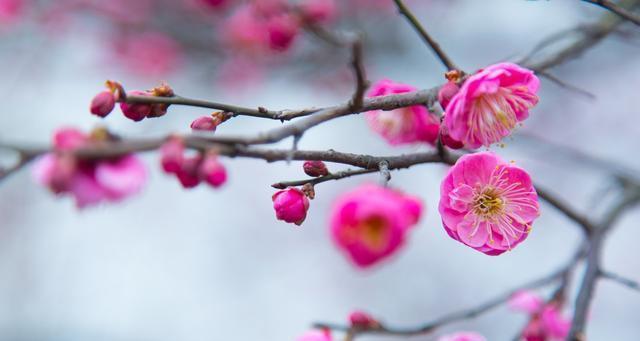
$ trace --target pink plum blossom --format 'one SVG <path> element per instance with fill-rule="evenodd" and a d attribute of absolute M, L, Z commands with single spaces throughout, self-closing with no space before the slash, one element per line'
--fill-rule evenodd
<path fill-rule="evenodd" d="M 330 21 L 334 19 L 336 15 L 337 9 L 335 0 L 304 0 L 299 6 L 301 12 L 305 19 L 313 23 L 325 23 Z"/>
<path fill-rule="evenodd" d="M 438 339 L 438 341 L 486 341 L 486 338 L 479 334 L 474 332 L 459 332 L 452 334 L 443 336 Z"/>
<path fill-rule="evenodd" d="M 182 59 L 182 49 L 178 42 L 168 35 L 160 32 L 151 31 L 131 33 L 118 37 L 114 43 L 113 54 L 114 59 L 133 73 L 141 76 L 154 77 L 166 75 L 174 71 L 180 66 Z"/>
<path fill-rule="evenodd" d="M 340 196 L 333 206 L 330 218 L 330 224 L 332 239 L 339 248 L 343 250 L 355 265 L 362 268 L 368 267 L 392 255 L 402 246 L 409 231 L 419 221 L 422 211 L 422 205 L 419 199 L 404 194 L 396 190 L 371 184 L 365 184 L 354 190 Z"/>
<path fill-rule="evenodd" d="M 533 222 L 539 215 L 538 197 L 527 171 L 503 161 L 492 152 L 482 152 L 462 156 L 448 172 L 441 185 L 439 209 L 445 230 L 452 238 L 488 255 L 498 255 L 515 247 L 527 237 Z"/>
<path fill-rule="evenodd" d="M 306 174 L 310 176 L 315 177 L 325 176 L 329 174 L 326 164 L 322 161 L 316 160 L 318 161 L 305 161 L 303 165 L 303 169 Z"/>
<path fill-rule="evenodd" d="M 108 90 L 106 90 L 99 93 L 92 99 L 90 107 L 90 112 L 95 115 L 101 117 L 106 117 L 114 109 L 116 100 L 112 92 Z"/>
<path fill-rule="evenodd" d="M 120 107 L 125 117 L 137 122 L 142 120 L 150 115 L 151 115 L 153 109 L 151 104 L 130 104 L 125 102 L 121 102 Z M 135 90 L 129 92 L 128 95 L 145 96 L 151 96 L 150 92 Z"/>
<path fill-rule="evenodd" d="M 419 105 L 388 111 L 378 110 L 366 112 L 366 118 L 371 128 L 387 140 L 391 145 L 408 144 L 422 142 L 426 142 L 434 145 L 437 138 L 439 127 L 439 121 L 437 117 L 429 112 L 426 107 Z M 416 88 L 409 85 L 394 82 L 388 79 L 384 79 L 376 83 L 367 95 L 373 97 L 410 92 L 417 90 Z"/>
<path fill-rule="evenodd" d="M 229 45 L 245 52 L 250 52 L 257 53 L 262 51 L 269 43 L 269 35 L 267 31 L 263 16 L 260 16 L 255 7 L 250 4 L 243 4 L 237 8 L 233 14 L 228 18 L 224 24 L 224 37 Z"/>
<path fill-rule="evenodd" d="M 54 147 L 57 151 L 45 155 L 36 161 L 33 170 L 34 177 L 38 183 L 48 187 L 56 194 L 70 193 L 74 198 L 78 207 L 82 208 L 105 201 L 110 202 L 116 202 L 140 191 L 147 178 L 146 169 L 139 159 L 133 155 L 127 155 L 117 158 L 105 160 L 78 160 L 70 153 L 75 149 L 95 143 L 89 137 L 76 129 L 61 129 L 54 135 Z"/>
<path fill-rule="evenodd" d="M 325 329 L 321 330 L 315 330 L 307 332 L 295 340 L 298 341 L 333 341 L 333 339 L 329 330 L 328 329 Z"/>
<path fill-rule="evenodd" d="M 192 130 L 203 131 L 209 131 L 214 132 L 219 124 L 220 124 L 220 121 L 209 115 L 210 116 L 203 116 L 196 119 L 192 122 L 190 126 Z"/>
<path fill-rule="evenodd" d="M 560 341 L 565 340 L 569 333 L 571 325 L 571 321 L 562 315 L 559 308 L 555 302 L 551 302 L 543 307 L 542 310 L 532 315 L 532 316 L 522 333 L 523 340 L 528 341 Z"/>
<path fill-rule="evenodd" d="M 527 290 L 520 290 L 512 295 L 508 302 L 508 307 L 515 311 L 525 312 L 531 314 L 538 312 L 544 304 L 544 300 L 539 295 L 534 292 Z"/>
<path fill-rule="evenodd" d="M 213 187 L 217 188 L 221 186 L 226 182 L 227 178 L 227 174 L 226 170 L 224 166 L 219 160 L 217 154 L 211 152 L 206 154 L 199 167 L 199 174 L 200 178 Z"/>
<path fill-rule="evenodd" d="M 503 137 L 508 136 L 518 123 L 526 119 L 529 114 L 529 110 L 537 104 L 538 100 L 537 93 L 539 86 L 539 80 L 532 71 L 511 63 L 500 63 L 486 67 L 468 78 L 446 107 L 446 113 L 445 122 L 449 130 L 451 137 L 472 148 L 477 148 L 483 145 L 487 146 L 500 141 Z"/>
<path fill-rule="evenodd" d="M 294 16 L 287 13 L 273 16 L 267 20 L 266 27 L 269 38 L 269 47 L 276 51 L 283 51 L 289 48 L 298 34 L 300 25 L 298 19 Z"/>
<path fill-rule="evenodd" d="M 7 26 L 16 22 L 22 14 L 24 10 L 25 4 L 25 0 L 0 0 L 0 28 Z"/>
<path fill-rule="evenodd" d="M 306 218 L 308 207 L 309 209 L 309 201 L 303 191 L 294 187 L 289 187 L 289 188 L 276 192 L 272 197 L 273 205 L 277 219 L 289 223 L 293 223 L 300 226 Z"/>

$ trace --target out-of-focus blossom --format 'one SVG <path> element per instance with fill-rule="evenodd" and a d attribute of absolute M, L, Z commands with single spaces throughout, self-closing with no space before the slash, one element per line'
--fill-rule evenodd
<path fill-rule="evenodd" d="M 532 291 L 526 290 L 522 290 L 513 294 L 510 298 L 508 302 L 508 306 L 513 310 L 527 313 L 532 314 L 539 312 L 545 301 L 536 293 Z"/>
<path fill-rule="evenodd" d="M 462 142 L 467 146 L 477 148 L 483 145 L 487 146 L 500 141 L 503 137 L 508 136 L 518 123 L 524 120 L 528 117 L 530 109 L 538 103 L 537 93 L 539 86 L 539 80 L 532 71 L 511 63 L 499 63 L 487 67 L 468 78 L 446 107 L 445 123 L 452 138 Z"/>
<path fill-rule="evenodd" d="M 227 180 L 227 173 L 224 165 L 219 161 L 218 154 L 210 152 L 206 154 L 199 167 L 199 173 L 200 178 L 215 188 L 222 186 Z"/>
<path fill-rule="evenodd" d="M 246 53 L 261 53 L 269 43 L 269 34 L 267 30 L 265 21 L 251 4 L 243 4 L 237 8 L 233 14 L 229 17 L 223 25 L 224 29 L 224 38 L 229 45 Z"/>
<path fill-rule="evenodd" d="M 0 0 L 0 30 L 4 27 L 8 26 L 18 21 L 20 17 L 23 13 L 25 8 L 25 0 Z"/>
<path fill-rule="evenodd" d="M 56 194 L 69 194 L 73 196 L 78 207 L 82 208 L 105 201 L 110 202 L 116 202 L 138 192 L 146 182 L 147 176 L 146 169 L 139 159 L 133 155 L 127 155 L 117 158 L 105 160 L 84 160 L 75 158 L 72 153 L 75 149 L 91 145 L 97 141 L 91 141 L 91 137 L 75 129 L 62 129 L 56 132 L 53 145 L 56 151 L 45 155 L 36 161 L 33 170 L 34 177 L 38 183 L 48 187 Z"/>
<path fill-rule="evenodd" d="M 429 112 L 426 107 L 419 105 L 388 111 L 378 110 L 370 111 L 365 114 L 368 122 L 371 128 L 387 140 L 391 145 L 408 144 L 422 142 L 434 144 L 438 135 L 439 125 L 439 121 L 437 117 Z M 418 90 L 414 87 L 409 85 L 394 82 L 388 79 L 384 79 L 376 83 L 367 96 L 373 97 L 410 92 Z"/>
<path fill-rule="evenodd" d="M 307 332 L 295 340 L 298 341 L 333 341 L 333 339 L 329 330 L 327 329 L 323 329 L 325 330 L 315 330 Z"/>
<path fill-rule="evenodd" d="M 561 314 L 561 311 L 558 305 L 554 302 L 550 302 L 543 307 L 541 311 L 534 313 L 523 331 L 522 336 L 523 340 L 528 341 L 560 341 L 565 340 L 569 333 L 572 321 Z"/>
<path fill-rule="evenodd" d="M 176 70 L 182 62 L 182 49 L 178 42 L 168 35 L 160 32 L 152 31 L 128 33 L 126 35 L 118 36 L 114 42 L 113 51 L 113 57 L 110 61 L 115 61 L 131 72 L 138 75 L 148 77 L 155 77 L 164 76 Z"/>
<path fill-rule="evenodd" d="M 486 341 L 486 338 L 479 334 L 474 332 L 459 332 L 452 334 L 443 336 L 438 339 L 438 341 Z"/>
<path fill-rule="evenodd" d="M 177 136 L 173 136 L 166 141 L 160 148 L 160 160 L 162 168 L 164 172 L 175 176 L 183 187 L 188 189 L 196 187 L 203 181 L 215 188 L 222 186 L 227 181 L 227 173 L 225 167 L 219 160 L 217 153 L 210 151 L 205 153 L 204 155 L 200 153 L 190 156 L 185 155 L 185 145 L 183 140 Z"/>
<path fill-rule="evenodd" d="M 279 51 L 283 51 L 289 49 L 298 34 L 300 24 L 298 20 L 295 16 L 285 13 L 269 18 L 266 25 L 269 37 L 269 47 L 274 50 Z"/>
<path fill-rule="evenodd" d="M 373 265 L 395 253 L 402 246 L 409 231 L 419 221 L 422 211 L 422 204 L 418 199 L 395 190 L 371 184 L 366 184 L 356 189 L 344 194 L 334 203 L 330 218 L 330 229 L 332 238 L 338 247 L 343 250 L 356 266 L 365 268 Z"/>
<path fill-rule="evenodd" d="M 354 311 L 349 314 L 349 321 L 352 327 L 365 328 L 378 326 L 379 324 L 371 315 L 365 312 L 361 311 Z"/>
<path fill-rule="evenodd" d="M 277 219 L 289 223 L 293 223 L 300 226 L 305 220 L 309 206 L 309 201 L 303 191 L 294 187 L 289 187 L 289 188 L 276 192 L 272 197 L 273 205 Z"/>
<path fill-rule="evenodd" d="M 181 168 L 184 161 L 184 157 L 185 147 L 182 139 L 174 136 L 170 138 L 162 145 L 160 149 L 161 163 L 163 170 L 168 173 L 175 174 L 180 171 Z"/>
<path fill-rule="evenodd" d="M 490 152 L 463 155 L 448 172 L 441 185 L 441 193 L 439 207 L 445 231 L 454 239 L 488 255 L 498 255 L 517 246 L 528 236 L 532 224 L 539 214 L 538 198 L 529 175 L 525 170 L 503 161 L 496 155 Z"/>
<path fill-rule="evenodd" d="M 335 0 L 304 0 L 299 6 L 304 19 L 309 21 L 313 23 L 324 23 L 329 22 L 334 19 L 337 13 L 336 5 Z"/>

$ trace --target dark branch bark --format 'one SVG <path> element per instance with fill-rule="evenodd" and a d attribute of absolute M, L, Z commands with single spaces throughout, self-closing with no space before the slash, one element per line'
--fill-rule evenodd
<path fill-rule="evenodd" d="M 614 13 L 622 18 L 631 22 L 639 26 L 640 26 L 640 16 L 622 7 L 611 1 L 607 0 L 582 0 L 582 1 L 599 6 L 608 10 Z"/>

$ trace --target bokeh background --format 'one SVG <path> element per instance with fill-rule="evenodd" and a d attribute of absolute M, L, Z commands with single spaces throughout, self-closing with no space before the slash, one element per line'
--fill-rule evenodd
<path fill-rule="evenodd" d="M 440 181 L 446 169 L 440 165 L 423 165 L 392 173 L 391 185 L 423 198 L 428 210 L 401 253 L 367 272 L 354 268 L 329 240 L 326 218 L 335 197 L 363 182 L 377 180 L 375 174 L 319 185 L 306 222 L 299 228 L 276 221 L 271 207 L 272 182 L 304 178 L 300 162 L 268 164 L 260 160 L 224 159 L 231 179 L 219 191 L 204 186 L 184 191 L 175 179 L 160 173 L 156 154 L 143 156 L 152 174 L 143 193 L 122 203 L 78 210 L 69 198 L 58 199 L 33 183 L 28 170 L 11 177 L 0 186 L 0 340 L 293 340 L 315 321 L 343 322 L 352 309 L 363 309 L 390 324 L 407 327 L 480 303 L 519 284 L 548 273 L 565 263 L 581 238 L 579 228 L 545 204 L 528 240 L 512 252 L 490 258 L 448 238 L 436 213 Z M 154 19 L 135 23 L 169 31 L 182 46 L 179 64 L 142 75 L 123 58 L 113 55 L 114 24 L 87 10 L 43 23 L 38 13 L 27 11 L 0 32 L 0 140 L 45 145 L 56 127 L 73 125 L 87 130 L 100 124 L 126 136 L 158 136 L 173 132 L 187 132 L 190 121 L 208 111 L 174 106 L 166 117 L 134 123 L 115 113 L 102 121 L 88 113 L 88 103 L 106 79 L 118 79 L 129 89 L 151 87 L 166 79 L 180 95 L 275 109 L 304 107 L 343 102 L 351 93 L 346 54 L 303 32 L 290 52 L 270 55 L 268 66 L 235 82 L 233 70 L 221 75 L 226 63 L 243 57 L 237 52 L 217 57 L 218 45 L 188 44 L 213 32 L 192 30 L 193 22 L 185 12 L 163 10 L 164 1 L 152 1 Z M 554 74 L 597 95 L 593 100 L 543 80 L 539 106 L 504 148 L 491 149 L 531 171 L 534 179 L 591 216 L 598 217 L 613 199 L 615 184 L 601 166 L 579 161 L 569 153 L 529 137 L 533 136 L 604 159 L 608 164 L 638 177 L 640 134 L 637 100 L 640 83 L 640 36 L 636 26 L 626 26 L 580 58 L 553 69 Z M 596 20 L 605 11 L 576 1 L 409 1 L 427 28 L 462 68 L 472 70 L 497 61 L 518 58 L 551 33 Z M 362 11 L 346 11 L 332 26 L 366 31 L 366 65 L 371 81 L 386 77 L 424 88 L 443 82 L 441 65 L 401 17 L 387 7 L 359 1 Z M 640 294 L 605 280 L 599 282 L 589 321 L 590 340 L 638 340 Z M 428 149 L 424 146 L 393 148 L 369 130 L 362 116 L 340 118 L 308 131 L 300 143 L 300 149 L 326 149 L 383 155 Z M 639 210 L 627 212 L 606 242 L 605 268 L 640 281 L 640 258 L 637 253 Z M 412 339 L 426 341 L 452 330 L 476 330 L 491 340 L 512 340 L 527 319 L 502 307 L 481 317 Z M 216 134 L 253 133 L 281 124 L 240 117 L 223 124 Z M 131 1 L 122 3 L 126 14 L 136 10 Z M 222 20 L 224 13 L 198 20 Z M 3 154 L 3 162 L 11 162 L 11 155 Z M 344 168 L 331 164 L 331 171 Z"/>

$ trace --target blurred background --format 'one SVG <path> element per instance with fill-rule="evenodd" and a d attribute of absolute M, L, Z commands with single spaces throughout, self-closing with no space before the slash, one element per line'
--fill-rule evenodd
<path fill-rule="evenodd" d="M 392 173 L 391 185 L 423 198 L 428 211 L 402 251 L 381 265 L 365 272 L 352 266 L 329 240 L 327 217 L 334 198 L 363 182 L 377 180 L 374 174 L 318 185 L 306 222 L 300 228 L 274 220 L 270 183 L 304 178 L 300 162 L 268 164 L 260 160 L 224 159 L 230 179 L 220 191 L 204 186 L 185 191 L 174 178 L 161 173 L 155 153 L 143 155 L 152 175 L 143 193 L 121 203 L 77 210 L 70 198 L 57 198 L 33 182 L 28 170 L 10 177 L 0 189 L 0 340 L 293 340 L 317 321 L 345 322 L 349 312 L 358 308 L 396 326 L 410 326 L 480 303 L 519 284 L 549 273 L 565 263 L 581 240 L 579 228 L 545 204 L 528 240 L 515 250 L 498 257 L 485 256 L 447 237 L 437 212 L 439 183 L 446 169 L 440 165 L 422 165 Z M 287 109 L 338 103 L 350 97 L 352 86 L 348 51 L 340 51 L 302 30 L 286 47 L 257 46 L 251 37 L 235 36 L 242 1 L 182 1 L 0 0 L 0 140 L 29 144 L 46 144 L 57 127 L 74 126 L 87 130 L 101 124 L 124 136 L 161 136 L 173 132 L 189 132 L 188 123 L 208 110 L 173 106 L 165 117 L 133 124 L 117 111 L 104 120 L 88 114 L 88 104 L 107 78 L 121 81 L 127 89 L 146 89 L 166 80 L 180 95 L 248 106 Z M 627 24 L 583 56 L 552 70 L 553 74 L 596 95 L 591 99 L 543 80 L 540 103 L 505 147 L 491 149 L 529 170 L 534 179 L 594 218 L 604 211 L 615 193 L 613 180 L 601 166 L 585 162 L 539 139 L 604 159 L 606 164 L 638 177 L 640 134 L 637 99 L 640 82 L 640 34 L 635 26 Z M 449 0 L 417 1 L 407 2 L 456 63 L 469 72 L 498 61 L 517 59 L 550 34 L 597 20 L 605 11 L 578 1 Z M 394 10 L 391 0 L 340 0 L 333 17 L 321 19 L 327 27 L 366 32 L 365 63 L 370 81 L 388 78 L 424 89 L 444 82 L 440 63 Z M 605 280 L 599 282 L 589 321 L 590 340 L 638 340 L 640 294 Z M 392 148 L 370 130 L 361 115 L 334 120 L 309 131 L 300 142 L 300 149 L 325 149 L 381 155 L 427 150 L 429 146 Z M 627 212 L 606 242 L 605 268 L 640 281 L 640 258 L 637 254 L 639 210 Z M 427 341 L 452 330 L 476 330 L 491 340 L 512 340 L 528 319 L 501 307 L 479 318 L 411 339 Z M 281 123 L 238 117 L 220 126 L 216 134 L 257 133 Z M 2 154 L 3 162 L 11 162 L 11 155 Z M 362 337 L 387 341 L 395 338 Z M 330 164 L 331 171 L 344 168 Z"/>

